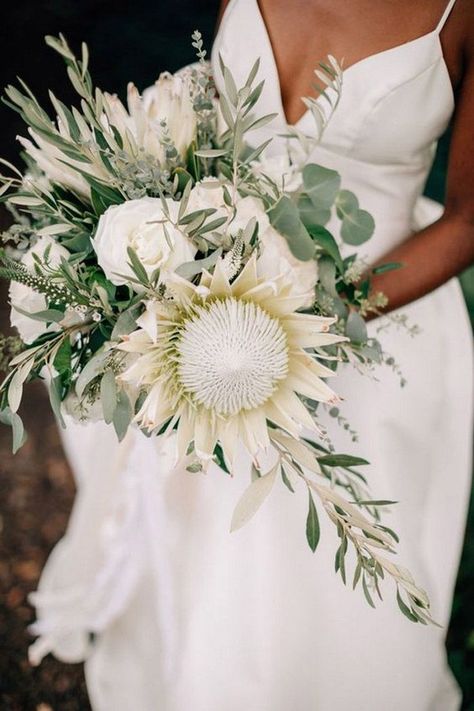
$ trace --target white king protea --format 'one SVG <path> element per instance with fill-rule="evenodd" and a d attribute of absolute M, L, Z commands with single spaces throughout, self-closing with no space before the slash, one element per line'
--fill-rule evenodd
<path fill-rule="evenodd" d="M 303 428 L 315 429 L 315 423 L 296 393 L 324 402 L 331 402 L 337 397 L 321 378 L 335 374 L 307 353 L 306 348 L 317 349 L 344 339 L 329 332 L 329 327 L 335 320 L 296 312 L 305 302 L 306 296 L 291 295 L 291 283 L 286 275 L 269 281 L 257 277 L 257 260 L 253 255 L 233 284 L 228 281 L 222 261 L 218 263 L 212 276 L 204 271 L 198 287 L 174 274 L 167 284 L 173 298 L 148 302 L 146 310 L 138 320 L 138 329 L 126 337 L 118 348 L 138 355 L 136 360 L 120 378 L 147 393 L 135 419 L 148 432 L 157 432 L 167 424 L 170 429 L 177 423 L 179 453 L 183 455 L 192 441 L 198 457 L 205 462 L 212 458 L 216 444 L 220 442 L 227 465 L 232 467 L 237 444 L 240 440 L 253 456 L 270 445 L 274 429 L 268 427 L 268 421 L 298 439 Z"/>

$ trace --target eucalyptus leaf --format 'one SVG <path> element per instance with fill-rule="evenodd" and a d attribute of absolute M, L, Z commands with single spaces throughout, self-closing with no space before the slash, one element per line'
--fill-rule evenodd
<path fill-rule="evenodd" d="M 294 203 L 286 196 L 282 196 L 268 213 L 270 220 L 275 229 L 286 238 L 289 248 L 294 256 L 303 261 L 308 261 L 314 257 L 315 249 L 314 243 L 300 218 L 298 209 Z"/>
<path fill-rule="evenodd" d="M 366 343 L 368 338 L 366 322 L 356 311 L 351 311 L 347 319 L 345 329 L 345 334 L 353 343 Z"/>
<path fill-rule="evenodd" d="M 319 281 L 324 290 L 334 299 L 339 298 L 336 287 L 336 265 L 332 258 L 324 256 L 318 260 L 318 273 Z"/>
<path fill-rule="evenodd" d="M 327 208 L 331 208 L 340 189 L 341 179 L 339 174 L 335 171 L 316 164 L 307 164 L 303 170 L 303 184 L 306 192 L 313 203 L 316 207 Z"/>
<path fill-rule="evenodd" d="M 136 329 L 137 326 L 136 321 L 137 307 L 125 310 L 118 316 L 111 334 L 111 339 L 115 340 L 123 335 L 127 335 Z"/>
<path fill-rule="evenodd" d="M 311 199 L 306 193 L 302 193 L 298 200 L 298 207 L 301 220 L 307 229 L 316 226 L 325 226 L 330 219 L 331 215 L 330 208 L 314 204 Z"/>
<path fill-rule="evenodd" d="M 113 415 L 113 423 L 119 442 L 124 438 L 133 416 L 133 410 L 128 396 L 124 390 L 120 390 L 117 395 L 117 403 Z"/>
<path fill-rule="evenodd" d="M 343 262 L 339 249 L 335 240 L 331 233 L 324 227 L 320 225 L 309 225 L 307 228 L 310 235 L 314 241 L 334 262 L 341 273 L 344 271 Z"/>
<path fill-rule="evenodd" d="M 359 246 L 368 240 L 373 235 L 375 228 L 375 223 L 373 217 L 366 211 L 359 208 L 359 204 L 357 198 L 352 192 L 345 190 L 341 190 L 337 196 L 336 205 L 336 210 L 339 217 L 342 221 L 340 234 L 343 241 L 348 244 L 355 246 Z"/>
<path fill-rule="evenodd" d="M 112 370 L 107 370 L 104 374 L 101 380 L 100 388 L 101 402 L 104 416 L 104 420 L 108 425 L 112 422 L 117 404 L 117 388 L 115 375 Z"/>

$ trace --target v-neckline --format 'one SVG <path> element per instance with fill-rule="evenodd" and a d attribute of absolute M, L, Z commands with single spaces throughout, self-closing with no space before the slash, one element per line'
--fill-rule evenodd
<path fill-rule="evenodd" d="M 437 47 L 448 77 L 449 82 L 454 102 L 454 92 L 444 56 L 440 38 L 440 33 L 437 26 L 436 28 L 413 39 L 386 49 L 368 55 L 355 62 L 348 67 L 342 69 L 342 76 L 344 84 L 344 78 L 365 64 L 387 54 L 392 53 L 433 37 L 436 39 Z M 280 77 L 269 31 L 259 4 L 258 0 L 251 0 L 255 6 L 259 21 L 263 30 L 264 37 L 268 47 L 276 84 L 279 104 L 279 112 L 286 126 L 290 128 L 297 128 L 309 114 L 310 110 L 306 109 L 296 122 L 292 123 L 288 121 L 283 102 L 281 87 Z M 313 97 L 317 100 L 320 97 Z"/>

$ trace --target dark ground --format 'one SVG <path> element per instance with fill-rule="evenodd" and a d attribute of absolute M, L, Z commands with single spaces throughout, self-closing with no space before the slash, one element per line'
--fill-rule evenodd
<path fill-rule="evenodd" d="M 26 627 L 33 621 L 33 611 L 27 601 L 27 594 L 36 588 L 39 575 L 49 551 L 64 532 L 74 495 L 74 488 L 71 474 L 61 448 L 58 434 L 50 408 L 45 388 L 38 383 L 29 387 L 26 406 L 22 412 L 28 432 L 28 441 L 16 456 L 11 455 L 10 431 L 5 427 L 0 427 L 0 701 L 0 711 L 87 711 L 89 708 L 81 665 L 63 665 L 49 656 L 39 668 L 32 668 L 27 661 L 27 648 L 31 640 Z M 4 306 L 0 312 L 0 330 L 4 330 L 7 319 L 7 310 Z M 5 304 L 5 293 L 3 289 L 1 304 Z"/>

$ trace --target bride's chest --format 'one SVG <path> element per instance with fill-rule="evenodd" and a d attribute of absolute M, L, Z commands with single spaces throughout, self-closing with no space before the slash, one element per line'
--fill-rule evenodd
<path fill-rule="evenodd" d="M 344 71 L 342 93 L 338 108 L 332 117 L 324 135 L 323 143 L 332 150 L 363 161 L 391 163 L 425 161 L 432 144 L 445 129 L 454 108 L 454 95 L 438 32 L 431 32 L 394 48 L 377 52 L 354 63 Z M 274 112 L 278 118 L 255 136 L 254 143 L 284 131 L 288 125 L 284 107 L 285 98 L 276 57 L 256 0 L 233 0 L 225 16 L 213 48 L 213 62 L 219 91 L 225 91 L 220 75 L 217 58 L 219 53 L 234 75 L 237 84 L 243 84 L 254 61 L 260 57 L 259 78 L 265 80 L 262 96 L 256 108 L 259 114 Z M 296 123 L 296 127 L 308 134 L 315 130 L 310 112 L 306 112 Z M 319 99 L 324 105 L 324 96 Z"/>

